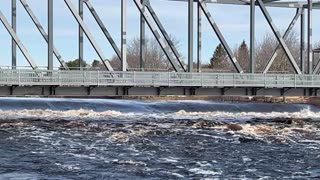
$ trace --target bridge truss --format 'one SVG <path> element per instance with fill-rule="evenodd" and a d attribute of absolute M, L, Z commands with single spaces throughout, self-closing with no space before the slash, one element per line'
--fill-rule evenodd
<path fill-rule="evenodd" d="M 312 23 L 313 25 L 312 12 L 313 9 L 320 9 L 320 1 L 314 0 L 294 1 L 272 0 L 166 0 L 169 1 L 181 1 L 181 3 L 188 3 L 188 32 L 188 56 L 187 67 L 183 64 L 181 56 L 165 28 L 153 8 L 151 0 L 132 0 L 140 14 L 140 68 L 143 69 L 145 60 L 144 53 L 146 49 L 145 33 L 147 25 L 171 64 L 173 70 L 179 74 L 175 77 L 180 77 L 179 73 L 183 73 L 183 76 L 190 77 L 186 74 L 198 72 L 197 77 L 202 75 L 201 70 L 201 50 L 202 27 L 203 15 L 210 25 L 220 42 L 223 46 L 237 73 L 243 74 L 244 72 L 238 61 L 233 53 L 220 28 L 216 23 L 207 6 L 209 3 L 218 4 L 246 6 L 250 6 L 250 58 L 248 59 L 250 66 L 250 71 L 248 76 L 238 76 L 252 79 L 256 73 L 255 49 L 255 34 L 256 24 L 255 15 L 256 8 L 260 9 L 273 32 L 277 40 L 278 44 L 264 69 L 263 73 L 258 76 L 266 83 L 270 80 L 262 74 L 267 74 L 271 66 L 275 60 L 280 50 L 283 50 L 294 70 L 296 75 L 290 75 L 290 79 L 291 85 L 287 88 L 293 88 L 298 87 L 296 83 L 302 81 L 306 78 L 314 84 L 320 69 L 320 61 L 318 61 L 314 67 L 314 53 L 319 52 L 318 50 L 313 50 L 312 43 Z M 26 46 L 22 42 L 16 32 L 17 28 L 17 3 L 21 3 L 27 13 L 47 43 L 48 49 L 48 57 L 47 74 L 52 75 L 52 79 L 57 78 L 53 83 L 58 83 L 59 79 L 58 72 L 53 71 L 53 61 L 55 55 L 64 70 L 63 72 L 70 70 L 58 49 L 54 45 L 53 33 L 54 28 L 53 23 L 53 0 L 47 0 L 48 10 L 48 27 L 47 32 L 43 27 L 26 0 L 11 0 L 11 24 L 0 10 L 0 20 L 12 39 L 12 60 L 11 75 L 15 80 L 12 86 L 21 86 L 20 78 L 23 77 L 17 69 L 17 47 L 18 47 L 33 70 L 35 76 L 36 82 L 43 82 L 38 79 L 43 77 L 43 73 L 36 64 L 34 60 L 29 53 Z M 117 77 L 125 77 L 127 69 L 127 40 L 126 42 L 127 28 L 126 24 L 127 16 L 127 0 L 119 0 L 121 3 L 121 44 L 119 48 L 91 2 L 92 0 L 78 0 L 77 6 L 69 0 L 63 0 L 79 26 L 79 41 L 78 45 L 79 53 L 79 67 L 83 68 L 83 41 L 85 35 L 108 71 L 112 72 L 114 69 L 105 56 L 83 19 L 84 15 L 82 10 L 87 7 L 117 56 L 121 62 L 121 70 L 123 74 Z M 279 32 L 266 7 L 289 8 L 296 9 L 296 13 L 287 29 L 283 35 Z M 299 18 L 301 19 L 300 44 L 301 42 L 299 66 L 291 53 L 285 40 L 289 35 Z M 193 58 L 195 52 L 197 55 L 197 69 L 193 70 Z M 259 80 L 249 82 L 251 87 L 257 87 Z M 165 84 L 170 84 L 170 79 L 171 75 L 167 75 L 169 78 Z M 193 49 L 194 44 L 197 44 L 196 53 Z M 192 36 L 197 30 L 197 38 Z M 197 6 L 197 13 L 194 12 L 194 6 Z M 305 49 L 307 49 L 307 58 L 305 58 Z M 196 23 L 194 21 L 195 13 L 197 18 Z M 81 76 L 87 74 L 80 71 Z M 117 76 L 111 74 L 112 79 Z M 199 80 L 203 82 L 202 76 Z M 223 86 L 220 83 L 216 86 Z M 4 74 L 8 75 L 8 70 Z M 33 82 L 28 82 L 30 86 Z M 194 23 L 197 25 L 195 30 Z M 302 76 L 306 74 L 311 76 Z M 41 85 L 50 85 L 50 83 Z M 54 84 L 55 87 L 60 84 Z M 307 31 L 305 28 L 307 23 Z M 97 73 L 93 73 L 98 77 Z M 28 77 L 32 77 L 29 73 Z"/>

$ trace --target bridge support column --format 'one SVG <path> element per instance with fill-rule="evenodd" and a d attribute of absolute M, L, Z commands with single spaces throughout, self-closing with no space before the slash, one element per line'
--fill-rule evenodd
<path fill-rule="evenodd" d="M 193 72 L 193 2 L 194 4 L 193 0 L 188 0 L 188 72 Z"/>
<path fill-rule="evenodd" d="M 197 15 L 198 19 L 197 24 L 198 22 L 197 27 L 197 41 L 198 39 L 197 46 L 197 72 L 201 72 L 202 61 L 201 60 L 202 41 L 201 39 L 202 37 L 202 13 L 200 3 L 199 1 L 197 4 Z"/>
<path fill-rule="evenodd" d="M 302 74 L 306 73 L 305 72 L 305 51 L 304 53 L 305 47 L 305 11 L 306 10 L 302 9 L 301 17 L 300 20 L 301 18 L 300 33 L 300 63 Z"/>
<path fill-rule="evenodd" d="M 17 12 L 16 4 L 16 0 L 12 0 L 12 7 L 11 13 L 12 13 L 11 20 L 12 30 L 13 28 L 14 32 L 16 32 L 17 24 L 16 20 Z M 16 43 L 12 37 L 11 44 L 12 42 L 12 69 L 16 69 L 17 63 L 17 58 L 16 56 L 17 52 Z"/>
<path fill-rule="evenodd" d="M 251 0 L 250 11 L 250 73 L 255 73 L 255 0 Z"/>
<path fill-rule="evenodd" d="M 140 14 L 140 67 L 141 71 L 144 71 L 145 65 L 144 66 L 145 60 L 145 48 L 146 44 L 145 29 L 145 23 L 146 23 L 144 19 L 142 14 Z M 141 0 L 141 4 L 143 5 L 142 10 L 144 13 L 145 11 L 145 0 Z"/>
<path fill-rule="evenodd" d="M 56 87 L 55 86 L 51 86 L 49 89 L 50 93 L 51 96 L 55 96 L 56 94 Z"/>
<path fill-rule="evenodd" d="M 127 0 L 121 0 L 121 70 L 123 71 L 127 71 L 127 51 L 126 47 L 127 43 L 126 38 L 127 37 L 126 33 L 126 8 Z"/>
<path fill-rule="evenodd" d="M 48 70 L 53 70 L 53 0 L 48 0 L 48 66 Z"/>
<path fill-rule="evenodd" d="M 313 72 L 313 51 L 312 47 L 313 49 L 312 42 L 312 34 L 313 36 L 312 31 L 313 31 L 312 28 L 312 9 L 313 7 L 312 0 L 308 0 L 308 34 L 307 32 L 308 36 L 308 49 L 307 47 L 308 51 L 308 74 L 312 74 Z"/>

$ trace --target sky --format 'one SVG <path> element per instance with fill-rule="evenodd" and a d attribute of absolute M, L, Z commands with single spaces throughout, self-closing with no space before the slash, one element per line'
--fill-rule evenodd
<path fill-rule="evenodd" d="M 229 5 L 208 4 L 208 7 L 214 19 L 220 28 L 222 33 L 232 49 L 236 47 L 244 40 L 249 44 L 250 22 L 250 11 L 249 6 Z M 169 34 L 180 42 L 178 49 L 185 59 L 187 59 L 188 37 L 188 10 L 187 3 L 183 2 L 174 2 L 163 0 L 151 0 L 151 3 L 159 18 Z M 54 0 L 54 44 L 62 56 L 66 61 L 73 60 L 78 57 L 78 26 L 76 21 L 63 0 Z M 17 33 L 20 39 L 25 46 L 37 65 L 41 67 L 47 65 L 47 46 L 45 41 L 18 0 L 17 1 Z M 117 44 L 120 48 L 121 36 L 121 17 L 120 0 L 91 0 L 91 2 Z M 84 20 L 106 57 L 110 58 L 115 54 L 113 50 L 97 24 L 85 5 L 84 10 Z M 204 63 L 208 62 L 213 52 L 219 41 L 207 20 L 203 15 L 202 53 L 201 54 Z M 127 0 L 127 37 L 129 41 L 136 37 L 139 37 L 139 11 L 132 0 Z M 275 24 L 279 30 L 284 31 L 287 27 L 297 11 L 294 9 L 278 8 L 267 8 Z M 11 66 L 11 38 L 4 27 L 0 22 L 0 66 Z M 43 0 L 26 0 L 44 28 L 47 29 L 47 1 Z M 256 14 L 256 42 L 261 41 L 265 33 L 272 32 L 260 10 L 257 7 Z M 84 46 L 84 59 L 90 63 L 93 59 L 99 59 L 97 55 L 86 37 L 85 39 Z M 0 5 L 0 11 L 4 14 L 8 21 L 11 21 L 10 15 L 11 11 L 11 0 L 1 0 Z M 319 42 L 320 38 L 320 22 L 315 20 L 313 24 L 314 32 L 313 42 Z M 28 66 L 27 62 L 18 49 L 18 58 L 17 62 L 18 66 Z M 313 10 L 313 19 L 320 19 L 320 15 L 319 10 Z M 147 37 L 154 38 L 149 28 L 146 27 Z M 300 25 L 299 20 L 294 29 L 299 33 Z M 194 45 L 194 60 L 196 63 L 196 39 Z M 56 58 L 53 65 L 58 67 L 59 63 Z M 73 5 L 77 7 L 77 0 L 72 0 Z M 196 22 L 194 28 L 195 32 L 194 37 L 196 37 Z M 196 19 L 196 9 L 194 9 L 195 21 Z"/>

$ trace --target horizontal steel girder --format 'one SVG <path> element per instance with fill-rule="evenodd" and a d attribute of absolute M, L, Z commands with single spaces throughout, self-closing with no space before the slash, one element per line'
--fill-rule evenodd
<path fill-rule="evenodd" d="M 263 1 L 267 7 L 271 7 L 288 8 L 307 8 L 307 1 L 292 1 L 270 0 L 265 0 Z M 250 5 L 250 0 L 205 0 L 206 3 L 222 4 L 231 5 Z M 320 1 L 316 0 L 318 1 L 313 1 L 313 9 L 320 9 Z M 166 0 L 169 1 L 175 1 L 186 2 L 189 0 Z M 200 0 L 194 0 L 194 2 L 198 2 Z M 257 2 L 256 5 L 258 6 Z"/>

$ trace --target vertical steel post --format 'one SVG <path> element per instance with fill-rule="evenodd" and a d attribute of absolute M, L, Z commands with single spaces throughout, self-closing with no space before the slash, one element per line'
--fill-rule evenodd
<path fill-rule="evenodd" d="M 78 39 L 79 41 L 78 48 L 79 58 L 78 56 L 79 60 L 78 58 L 79 64 L 79 69 L 82 70 L 83 68 L 83 63 L 84 55 L 83 51 L 84 47 L 83 48 L 84 44 L 83 43 L 84 39 L 84 34 L 82 29 L 80 25 L 79 26 L 79 35 Z M 78 9 L 79 7 L 79 16 L 80 16 L 82 20 L 83 18 L 83 0 L 79 0 Z"/>
<path fill-rule="evenodd" d="M 304 53 L 305 47 L 305 13 L 304 9 L 302 9 L 301 18 L 301 24 L 300 29 L 301 27 L 300 36 L 300 63 L 302 74 L 306 73 L 305 72 L 305 60 L 304 62 L 305 56 L 305 51 Z"/>
<path fill-rule="evenodd" d="M 142 13 L 140 13 L 140 67 L 141 71 L 144 71 L 145 66 L 144 62 L 145 64 L 145 48 L 146 44 L 145 33 L 145 23 L 146 23 L 143 17 Z M 141 3 L 143 6 L 142 10 L 144 13 L 145 9 L 145 0 L 141 0 Z"/>
<path fill-rule="evenodd" d="M 16 4 L 16 0 L 12 0 L 12 7 L 11 11 L 12 15 L 11 21 L 12 21 L 11 25 L 13 30 L 14 30 L 15 33 L 16 31 L 17 24 L 16 21 L 17 11 Z M 12 37 L 12 69 L 16 69 L 17 63 L 17 59 L 16 55 L 17 53 L 17 48 L 16 43 Z"/>
<path fill-rule="evenodd" d="M 255 0 L 251 0 L 250 15 L 250 73 L 255 73 Z"/>
<path fill-rule="evenodd" d="M 312 74 L 313 72 L 313 55 L 312 51 L 313 53 L 312 44 L 312 0 L 308 0 L 308 49 L 307 47 L 308 51 L 308 74 Z"/>
<path fill-rule="evenodd" d="M 188 0 L 188 72 L 192 72 L 193 70 L 193 0 Z"/>
<path fill-rule="evenodd" d="M 202 42 L 201 37 L 202 39 L 202 19 L 201 15 L 202 10 L 201 9 L 200 2 L 198 2 L 197 5 L 198 5 L 197 10 L 198 23 L 197 26 L 197 41 L 198 39 L 197 48 L 197 72 L 201 72 L 201 67 L 202 63 L 201 58 Z"/>
<path fill-rule="evenodd" d="M 127 71 L 127 61 L 126 50 L 127 52 L 126 45 L 126 8 L 127 0 L 122 0 L 121 3 L 121 35 L 121 71 Z"/>
<path fill-rule="evenodd" d="M 53 70 L 53 39 L 53 0 L 48 0 L 48 66 L 48 70 Z"/>

